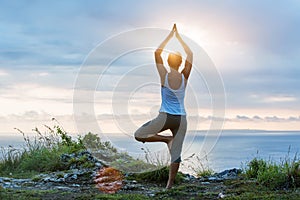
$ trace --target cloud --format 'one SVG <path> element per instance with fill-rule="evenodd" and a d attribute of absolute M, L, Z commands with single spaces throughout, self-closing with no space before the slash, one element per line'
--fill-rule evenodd
<path fill-rule="evenodd" d="M 2 90 L 0 97 L 4 98 L 13 99 L 18 99 L 24 101 L 45 100 L 62 101 L 71 102 L 73 91 L 72 89 L 68 89 L 52 87 L 46 87 L 41 85 L 33 84 L 15 84 L 9 86 L 9 90 L 8 88 L 4 89 L 0 89 Z"/>
<path fill-rule="evenodd" d="M 237 120 L 246 120 L 246 121 L 250 120 L 250 118 L 246 116 L 242 116 L 238 115 L 236 117 Z"/>
<path fill-rule="evenodd" d="M 297 101 L 297 98 L 289 96 L 270 96 L 272 97 L 267 97 L 262 100 L 263 101 L 267 103 L 282 102 L 292 102 Z"/>
<path fill-rule="evenodd" d="M 248 122 L 246 121 L 255 122 L 271 122 L 282 123 L 300 121 L 300 116 L 297 117 L 293 116 L 287 117 L 269 116 L 261 117 L 263 116 L 255 116 L 251 117 L 247 116 L 242 116 L 238 115 L 234 118 L 228 118 L 227 121 L 241 121 Z"/>
<path fill-rule="evenodd" d="M 9 74 L 9 73 L 3 70 L 0 70 L 0 76 L 8 76 Z"/>
<path fill-rule="evenodd" d="M 34 77 L 38 76 L 45 77 L 43 76 L 47 76 L 50 74 L 47 72 L 36 72 L 38 73 L 33 73 L 30 75 Z"/>

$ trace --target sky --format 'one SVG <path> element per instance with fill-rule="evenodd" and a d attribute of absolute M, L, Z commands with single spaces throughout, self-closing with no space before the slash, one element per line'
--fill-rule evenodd
<path fill-rule="evenodd" d="M 74 116 L 74 90 L 78 76 L 85 64 L 103 43 L 111 38 L 133 30 L 145 28 L 155 28 L 159 30 L 171 30 L 173 23 L 177 23 L 179 33 L 200 47 L 218 72 L 223 83 L 226 98 L 225 121 L 223 128 L 228 129 L 300 130 L 300 37 L 300 2 L 295 0 L 275 1 L 266 0 L 190 1 L 126 1 L 27 1 L 0 1 L 0 124 L 2 133 L 15 132 L 14 127 L 29 132 L 32 128 L 51 123 L 53 117 L 70 132 L 80 132 Z M 153 78 L 152 85 L 134 90 L 130 97 L 130 106 L 125 107 L 130 110 L 130 117 L 135 123 L 134 128 L 156 115 L 159 108 L 159 85 L 155 84 L 159 79 L 155 67 L 153 54 L 154 48 L 139 52 L 129 53 L 116 61 L 101 80 L 105 83 L 105 90 L 99 85 L 92 91 L 95 98 L 93 104 L 97 121 L 103 132 L 114 133 L 120 131 L 122 116 L 119 112 L 125 102 L 116 100 L 128 97 L 127 89 L 138 83 L 137 77 Z M 202 80 L 199 84 L 200 92 L 194 94 L 200 101 L 199 110 L 193 110 L 190 116 L 190 124 L 199 123 L 189 129 L 209 129 L 212 117 L 210 94 Z M 100 70 L 101 59 L 111 58 L 115 50 L 121 47 L 128 48 L 134 43 L 133 38 L 123 39 L 120 43 L 106 47 L 107 51 L 99 51 L 94 61 L 90 63 L 95 71 Z M 123 88 L 120 92 L 124 96 L 118 96 L 114 79 L 125 80 L 119 88 Z M 149 44 L 158 45 L 165 35 L 158 35 Z M 88 118 L 83 115 L 79 120 L 86 121 L 85 131 L 89 131 Z M 149 37 L 140 33 L 137 38 L 147 41 Z M 192 88 L 198 88 L 197 82 L 191 82 Z M 196 115 L 200 121 L 192 122 Z M 133 69 L 133 65 L 141 67 Z M 147 65 L 144 71 L 143 65 Z"/>

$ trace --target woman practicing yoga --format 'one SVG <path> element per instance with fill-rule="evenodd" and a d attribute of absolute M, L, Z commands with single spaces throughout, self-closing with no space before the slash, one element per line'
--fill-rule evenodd
<path fill-rule="evenodd" d="M 166 188 L 172 188 L 181 160 L 181 154 L 183 142 L 187 128 L 186 114 L 184 104 L 185 90 L 192 66 L 193 54 L 190 49 L 182 39 L 178 32 L 175 24 L 167 37 L 155 51 L 155 57 L 156 65 L 161 81 L 161 95 L 162 101 L 158 116 L 154 119 L 141 126 L 135 133 L 135 139 L 141 142 L 165 142 L 168 146 L 171 157 L 171 162 L 168 182 Z M 162 60 L 161 54 L 165 46 L 174 35 L 174 34 L 184 49 L 184 50 L 187 55 L 184 68 L 181 72 L 178 71 L 182 61 L 181 53 L 169 53 L 168 58 L 168 63 L 170 67 L 170 72 L 167 71 Z M 172 131 L 172 136 L 166 136 L 157 134 L 168 129 Z"/>

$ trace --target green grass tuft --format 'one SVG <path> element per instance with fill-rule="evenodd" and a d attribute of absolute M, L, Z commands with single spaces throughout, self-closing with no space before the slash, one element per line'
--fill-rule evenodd
<path fill-rule="evenodd" d="M 162 167 L 162 168 L 147 172 L 131 174 L 131 178 L 130 176 L 129 179 L 134 179 L 140 181 L 152 182 L 153 183 L 164 184 L 168 181 L 169 175 L 169 167 Z M 180 172 L 178 172 L 175 179 L 175 183 L 181 183 L 183 180 L 184 175 Z"/>

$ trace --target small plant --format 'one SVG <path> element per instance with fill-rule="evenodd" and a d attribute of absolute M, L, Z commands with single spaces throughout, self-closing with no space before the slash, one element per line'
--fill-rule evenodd
<path fill-rule="evenodd" d="M 39 182 L 42 178 L 40 176 L 36 175 L 32 178 L 33 183 L 34 182 Z"/>
<path fill-rule="evenodd" d="M 208 177 L 214 174 L 214 171 L 210 168 L 208 164 L 208 160 L 207 155 L 202 159 L 194 154 L 184 160 L 189 162 L 188 168 L 192 170 L 197 177 Z"/>
<path fill-rule="evenodd" d="M 10 146 L 6 149 L 5 150 L 2 146 L 1 148 L 2 160 L 0 163 L 0 168 L 0 172 L 3 171 L 11 171 L 15 170 L 20 163 L 21 152 L 20 150 L 13 147 L 14 146 Z M 1 164 L 1 163 L 5 163 L 5 165 L 3 164 Z"/>
<path fill-rule="evenodd" d="M 161 168 L 167 166 L 170 158 L 169 154 L 167 153 L 164 154 L 160 152 L 161 153 L 152 152 L 147 148 L 142 148 L 140 149 L 144 151 L 146 163 L 148 163 L 152 165 L 158 167 L 156 168 Z"/>

